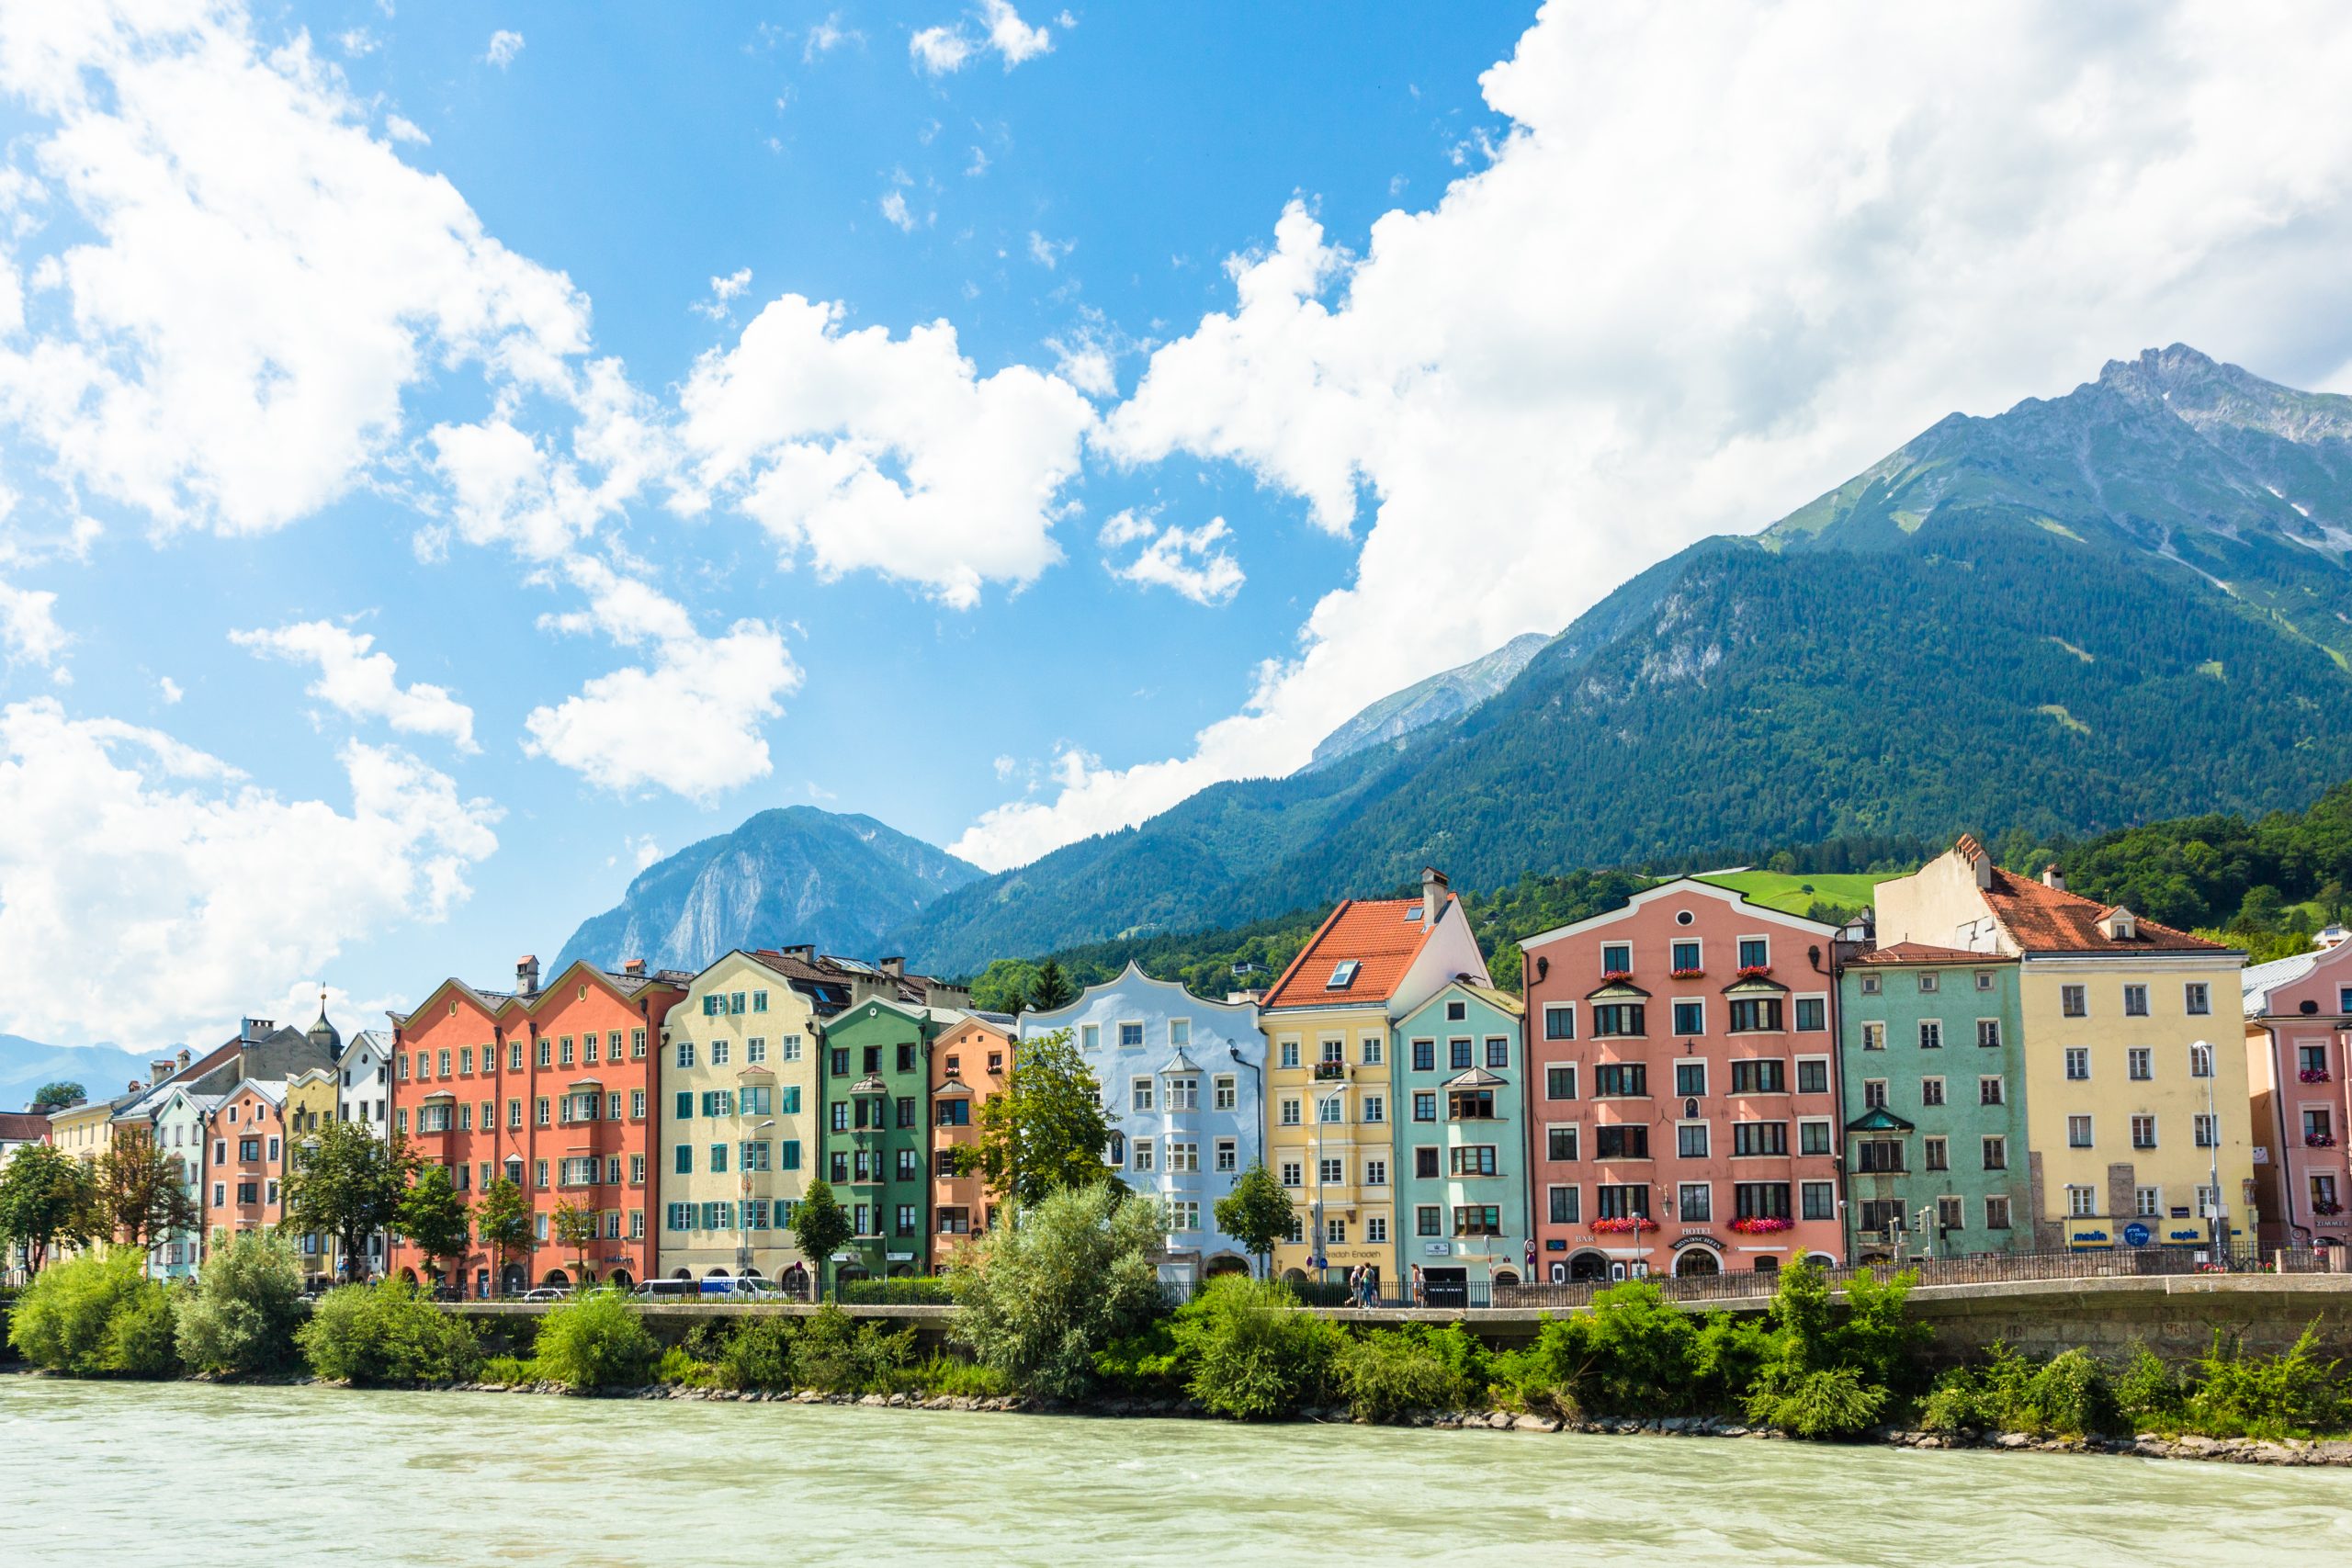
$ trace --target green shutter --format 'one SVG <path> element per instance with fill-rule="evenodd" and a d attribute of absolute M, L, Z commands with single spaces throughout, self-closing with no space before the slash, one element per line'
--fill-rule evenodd
<path fill-rule="evenodd" d="M 781 1169 L 788 1171 L 800 1169 L 800 1142 L 796 1139 L 781 1140 Z"/>
<path fill-rule="evenodd" d="M 691 1145 L 681 1144 L 675 1146 L 674 1158 L 674 1174 L 684 1175 L 692 1173 Z"/>

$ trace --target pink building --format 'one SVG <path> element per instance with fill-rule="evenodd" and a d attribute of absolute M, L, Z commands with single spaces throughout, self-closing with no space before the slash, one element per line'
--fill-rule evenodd
<path fill-rule="evenodd" d="M 2256 1161 L 2261 1240 L 2296 1246 L 2352 1246 L 2352 1221 L 2346 1213 L 2352 1195 L 2346 1160 L 2347 1129 L 2352 1129 L 2352 1098 L 2347 1098 L 2347 1066 L 2352 1066 L 2352 942 L 2339 941 L 2331 947 L 2247 968 L 2242 977 Z"/>
<path fill-rule="evenodd" d="M 1775 1269 L 1795 1255 L 1841 1260 L 1832 927 L 1749 904 L 1735 892 L 1685 877 L 1643 892 L 1621 909 L 1523 940 L 1523 987 L 1527 1004 L 1530 1156 L 1539 1280 L 1560 1281 L 1655 1272 L 1685 1275 Z"/>

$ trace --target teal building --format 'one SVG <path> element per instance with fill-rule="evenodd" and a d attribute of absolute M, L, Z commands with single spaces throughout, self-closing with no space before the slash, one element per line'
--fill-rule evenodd
<path fill-rule="evenodd" d="M 1393 1024 L 1395 1165 L 1402 1287 L 1433 1306 L 1486 1304 L 1491 1284 L 1521 1282 L 1532 1235 L 1527 1207 L 1525 1048 L 1522 1003 L 1509 994 L 1457 977 Z"/>
<path fill-rule="evenodd" d="M 1840 1066 L 1845 1187 L 1844 1224 L 1849 1262 L 2028 1251 L 2033 1247 L 2032 1161 L 2027 1134 L 2023 1030 L 2017 961 L 1999 955 L 1905 942 L 1860 951 L 1844 959 L 1839 971 Z"/>

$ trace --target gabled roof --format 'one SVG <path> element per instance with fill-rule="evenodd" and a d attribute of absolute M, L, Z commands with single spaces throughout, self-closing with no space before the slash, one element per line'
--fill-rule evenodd
<path fill-rule="evenodd" d="M 1524 1018 L 1525 1007 L 1521 998 L 1517 995 L 1478 983 L 1465 976 L 1457 976 L 1443 987 L 1432 993 L 1414 1010 L 1413 1016 L 1418 1018 L 1427 1013 L 1430 1008 L 1453 992 L 1479 1001 L 1513 1019 Z"/>
<path fill-rule="evenodd" d="M 0 1113 L 0 1142 L 39 1142 L 47 1139 L 51 1130 L 50 1117 L 46 1113 L 8 1111 Z"/>
<path fill-rule="evenodd" d="M 2117 908 L 2013 874 L 1996 865 L 1989 868 L 1989 884 L 1982 890 L 1984 901 L 2009 937 L 2027 953 L 2167 953 L 2225 954 L 2233 949 L 2136 916 L 2133 934 L 2128 938 L 2109 937 L 2100 928 L 2100 921 Z"/>
<path fill-rule="evenodd" d="M 1679 875 L 1639 892 L 1619 908 L 1520 939 L 1516 945 L 1525 953 L 1556 940 L 1616 924 L 1652 903 L 1671 897 L 1707 897 L 1734 907 L 1746 916 L 1765 924 L 1815 932 L 1826 939 L 1836 935 L 1839 928 L 1747 900 L 1740 892 L 1692 876 Z"/>
<path fill-rule="evenodd" d="M 1856 953 L 1845 960 L 1847 966 L 1899 966 L 1903 965 L 1981 966 L 2017 962 L 2010 956 L 1910 942 L 1904 942 Z"/>
<path fill-rule="evenodd" d="M 1175 994 L 1188 1008 L 1238 1015 L 1238 1026 L 1243 1033 L 1255 1032 L 1258 1002 L 1233 1003 L 1201 997 L 1179 982 L 1159 979 L 1147 974 L 1133 958 L 1115 979 L 1086 987 L 1074 1001 L 1059 1009 L 1036 1010 L 1013 1021 L 1025 1031 L 1041 1023 L 1056 1027 L 1075 1021 L 1092 1010 L 1098 998 L 1103 994 L 1139 987 Z"/>
<path fill-rule="evenodd" d="M 1191 1058 L 1187 1051 L 1180 1047 L 1173 1054 L 1168 1062 L 1158 1070 L 1158 1076 L 1193 1074 L 1200 1071 L 1198 1064 Z"/>
<path fill-rule="evenodd" d="M 590 979 L 626 1000 L 634 1001 L 650 987 L 662 987 L 684 992 L 694 977 L 680 971 L 660 970 L 641 975 L 604 970 L 582 958 L 554 975 L 530 995 L 477 987 L 454 976 L 445 979 L 418 1006 L 406 1012 L 388 1011 L 387 1016 L 400 1025 L 435 1007 L 452 991 L 472 1001 L 483 1013 L 493 1018 L 530 1015 L 575 983 L 576 976 Z"/>
<path fill-rule="evenodd" d="M 1267 993 L 1262 1005 L 1265 1011 L 1288 1007 L 1371 1006 L 1385 1003 L 1402 982 L 1437 923 L 1419 919 L 1422 899 L 1342 900 Z M 1328 983 L 1340 966 L 1351 962 L 1356 965 L 1343 988 L 1332 989 Z M 1455 896 L 1448 892 L 1440 920 L 1458 907 Z"/>
<path fill-rule="evenodd" d="M 1507 1081 L 1483 1068 L 1474 1067 L 1444 1081 L 1442 1087 L 1446 1089 L 1492 1089 L 1507 1087 Z"/>

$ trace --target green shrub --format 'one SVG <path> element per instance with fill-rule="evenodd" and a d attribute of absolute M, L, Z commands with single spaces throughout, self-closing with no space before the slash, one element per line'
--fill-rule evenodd
<path fill-rule="evenodd" d="M 2197 1382 L 2187 1402 L 2191 1427 L 2209 1436 L 2277 1438 L 2342 1427 L 2346 1418 L 2346 1393 L 2335 1377 L 2338 1362 L 2318 1360 L 2316 1324 L 2308 1327 L 2287 1352 L 2266 1356 L 2245 1356 L 2239 1343 L 2217 1331 L 2211 1347 L 2197 1364 Z"/>
<path fill-rule="evenodd" d="M 1095 1354 L 1094 1364 L 1100 1383 L 1125 1394 L 1153 1398 L 1164 1398 L 1183 1393 L 1191 1374 L 1191 1364 L 1177 1341 L 1170 1318 L 1156 1318 L 1140 1332 L 1120 1337 Z"/>
<path fill-rule="evenodd" d="M 956 1339 L 1023 1392 L 1049 1398 L 1076 1398 L 1091 1391 L 1097 1381 L 1096 1356 L 1116 1340 L 1140 1332 L 1167 1308 L 1153 1258 L 1163 1243 L 1166 1219 L 1156 1199 L 1120 1196 L 1107 1184 L 1053 1192 L 1012 1224 L 997 1225 L 981 1243 L 964 1251 L 948 1279 L 959 1311 L 954 1331 Z"/>
<path fill-rule="evenodd" d="M 662 1350 L 622 1292 L 613 1289 L 591 1289 L 560 1303 L 540 1322 L 535 1354 L 543 1377 L 574 1390 L 642 1386 L 651 1382 L 662 1359 Z"/>
<path fill-rule="evenodd" d="M 1299 1309 L 1293 1292 L 1283 1285 L 1230 1275 L 1212 1281 L 1197 1298 L 1176 1314 L 1172 1327 L 1179 1345 L 1193 1365 L 1188 1391 L 1212 1412 L 1246 1420 L 1292 1414 L 1303 1407 L 1329 1402 L 1337 1388 L 1337 1358 L 1349 1337 L 1337 1325 Z"/>
<path fill-rule="evenodd" d="M 1918 1353 L 1931 1334 L 1926 1325 L 1910 1318 L 1907 1295 L 1917 1281 L 1917 1271 L 1905 1270 L 1883 1282 L 1865 1271 L 1853 1275 L 1845 1284 L 1843 1311 L 1831 1333 L 1831 1355 L 1836 1364 L 1854 1368 L 1864 1381 L 1900 1395 L 1918 1387 L 1922 1371 Z M 1814 1265 L 1802 1264 L 1808 1273 L 1818 1273 Z"/>
<path fill-rule="evenodd" d="M 1436 1343 L 1442 1337 L 1414 1331 L 1423 1325 L 1407 1329 L 1374 1332 L 1351 1340 L 1339 1349 L 1335 1362 L 1340 1382 L 1354 1416 L 1367 1421 L 1385 1421 L 1419 1410 L 1451 1411 L 1461 1409 L 1484 1392 L 1483 1382 L 1475 1391 L 1461 1367 L 1461 1357 L 1446 1353 L 1459 1348 Z"/>
<path fill-rule="evenodd" d="M 1888 1397 L 1884 1388 L 1865 1382 L 1860 1371 L 1852 1366 L 1788 1373 L 1777 1368 L 1769 1368 L 1748 1398 L 1749 1419 L 1809 1438 L 1847 1437 L 1859 1433 L 1874 1424 Z"/>
<path fill-rule="evenodd" d="M 725 1386 L 720 1369 L 711 1362 L 702 1360 L 683 1345 L 663 1349 L 655 1369 L 654 1381 L 666 1385 L 700 1388 Z"/>
<path fill-rule="evenodd" d="M 9 1340 L 27 1359 L 48 1370 L 81 1376 L 168 1376 L 177 1365 L 171 1326 L 171 1301 L 166 1286 L 144 1277 L 142 1255 L 130 1248 L 109 1248 L 53 1264 L 38 1274 L 17 1299 L 10 1321 Z"/>
<path fill-rule="evenodd" d="M 1678 1413 L 1690 1406 L 1694 1393 L 1693 1360 L 1698 1325 L 1691 1315 L 1666 1299 L 1657 1281 L 1628 1280 L 1595 1293 L 1590 1313 L 1580 1321 L 1582 1345 L 1588 1362 L 1584 1382 L 1577 1391 L 1584 1404 L 1609 1415 L 1648 1416 Z"/>
<path fill-rule="evenodd" d="M 2112 1379 L 2112 1389 L 2122 1424 L 2134 1432 L 2177 1433 L 2187 1420 L 2187 1389 L 2178 1371 L 2144 1346 L 2140 1346 Z"/>
<path fill-rule="evenodd" d="M 1690 1380 L 1690 1409 L 1711 1414 L 1727 1414 L 1740 1409 L 1747 1392 L 1773 1351 L 1772 1337 L 1764 1322 L 1752 1315 L 1741 1315 L 1719 1309 L 1705 1314 L 1691 1342 L 1689 1361 Z"/>
<path fill-rule="evenodd" d="M 1487 1364 L 1491 1396 L 1506 1405 L 1534 1412 L 1550 1411 L 1568 1420 L 1580 1419 L 1584 1410 L 1576 1392 L 1584 1382 L 1592 1359 L 1587 1348 L 1583 1318 L 1555 1318 L 1546 1314 L 1540 1318 L 1535 1341 L 1523 1348 L 1490 1354 Z"/>
<path fill-rule="evenodd" d="M 780 1315 L 748 1318 L 739 1323 L 714 1357 L 721 1382 L 729 1388 L 786 1393 L 795 1386 L 792 1379 L 791 1352 L 794 1336 L 791 1319 Z"/>
<path fill-rule="evenodd" d="M 2107 1367 L 2086 1350 L 2072 1348 L 2054 1358 L 2033 1373 L 2030 1392 L 2030 1408 L 2041 1423 L 2038 1429 L 2073 1438 L 2109 1431 L 2117 1423 L 2117 1406 Z"/>
<path fill-rule="evenodd" d="M 835 1299 L 842 1303 L 886 1305 L 901 1304 L 952 1304 L 955 1300 L 949 1280 L 943 1277 L 922 1276 L 909 1278 L 854 1280 L 836 1285 Z"/>
<path fill-rule="evenodd" d="M 484 1360 L 478 1374 L 481 1382 L 510 1385 L 525 1385 L 545 1381 L 545 1374 L 535 1359 L 503 1355 L 491 1357 Z"/>
<path fill-rule="evenodd" d="M 312 1372 L 319 1377 L 361 1384 L 427 1383 L 468 1381 L 476 1375 L 482 1360 L 479 1337 L 470 1324 L 439 1308 L 414 1286 L 387 1279 L 371 1285 L 350 1285 L 330 1291 L 315 1303 L 310 1319 L 294 1336 Z"/>
<path fill-rule="evenodd" d="M 201 1268 L 193 1289 L 176 1301 L 176 1343 L 181 1359 L 197 1371 L 238 1374 L 267 1371 L 283 1366 L 294 1356 L 294 1330 L 302 1314 L 300 1265 L 289 1241 L 272 1231 L 243 1231 L 220 1235 Z"/>
<path fill-rule="evenodd" d="M 794 1385 L 831 1393 L 909 1392 L 900 1379 L 912 1357 L 915 1334 L 911 1326 L 891 1334 L 871 1320 L 858 1324 L 839 1307 L 828 1303 L 803 1320 L 792 1341 L 790 1358 Z"/>

